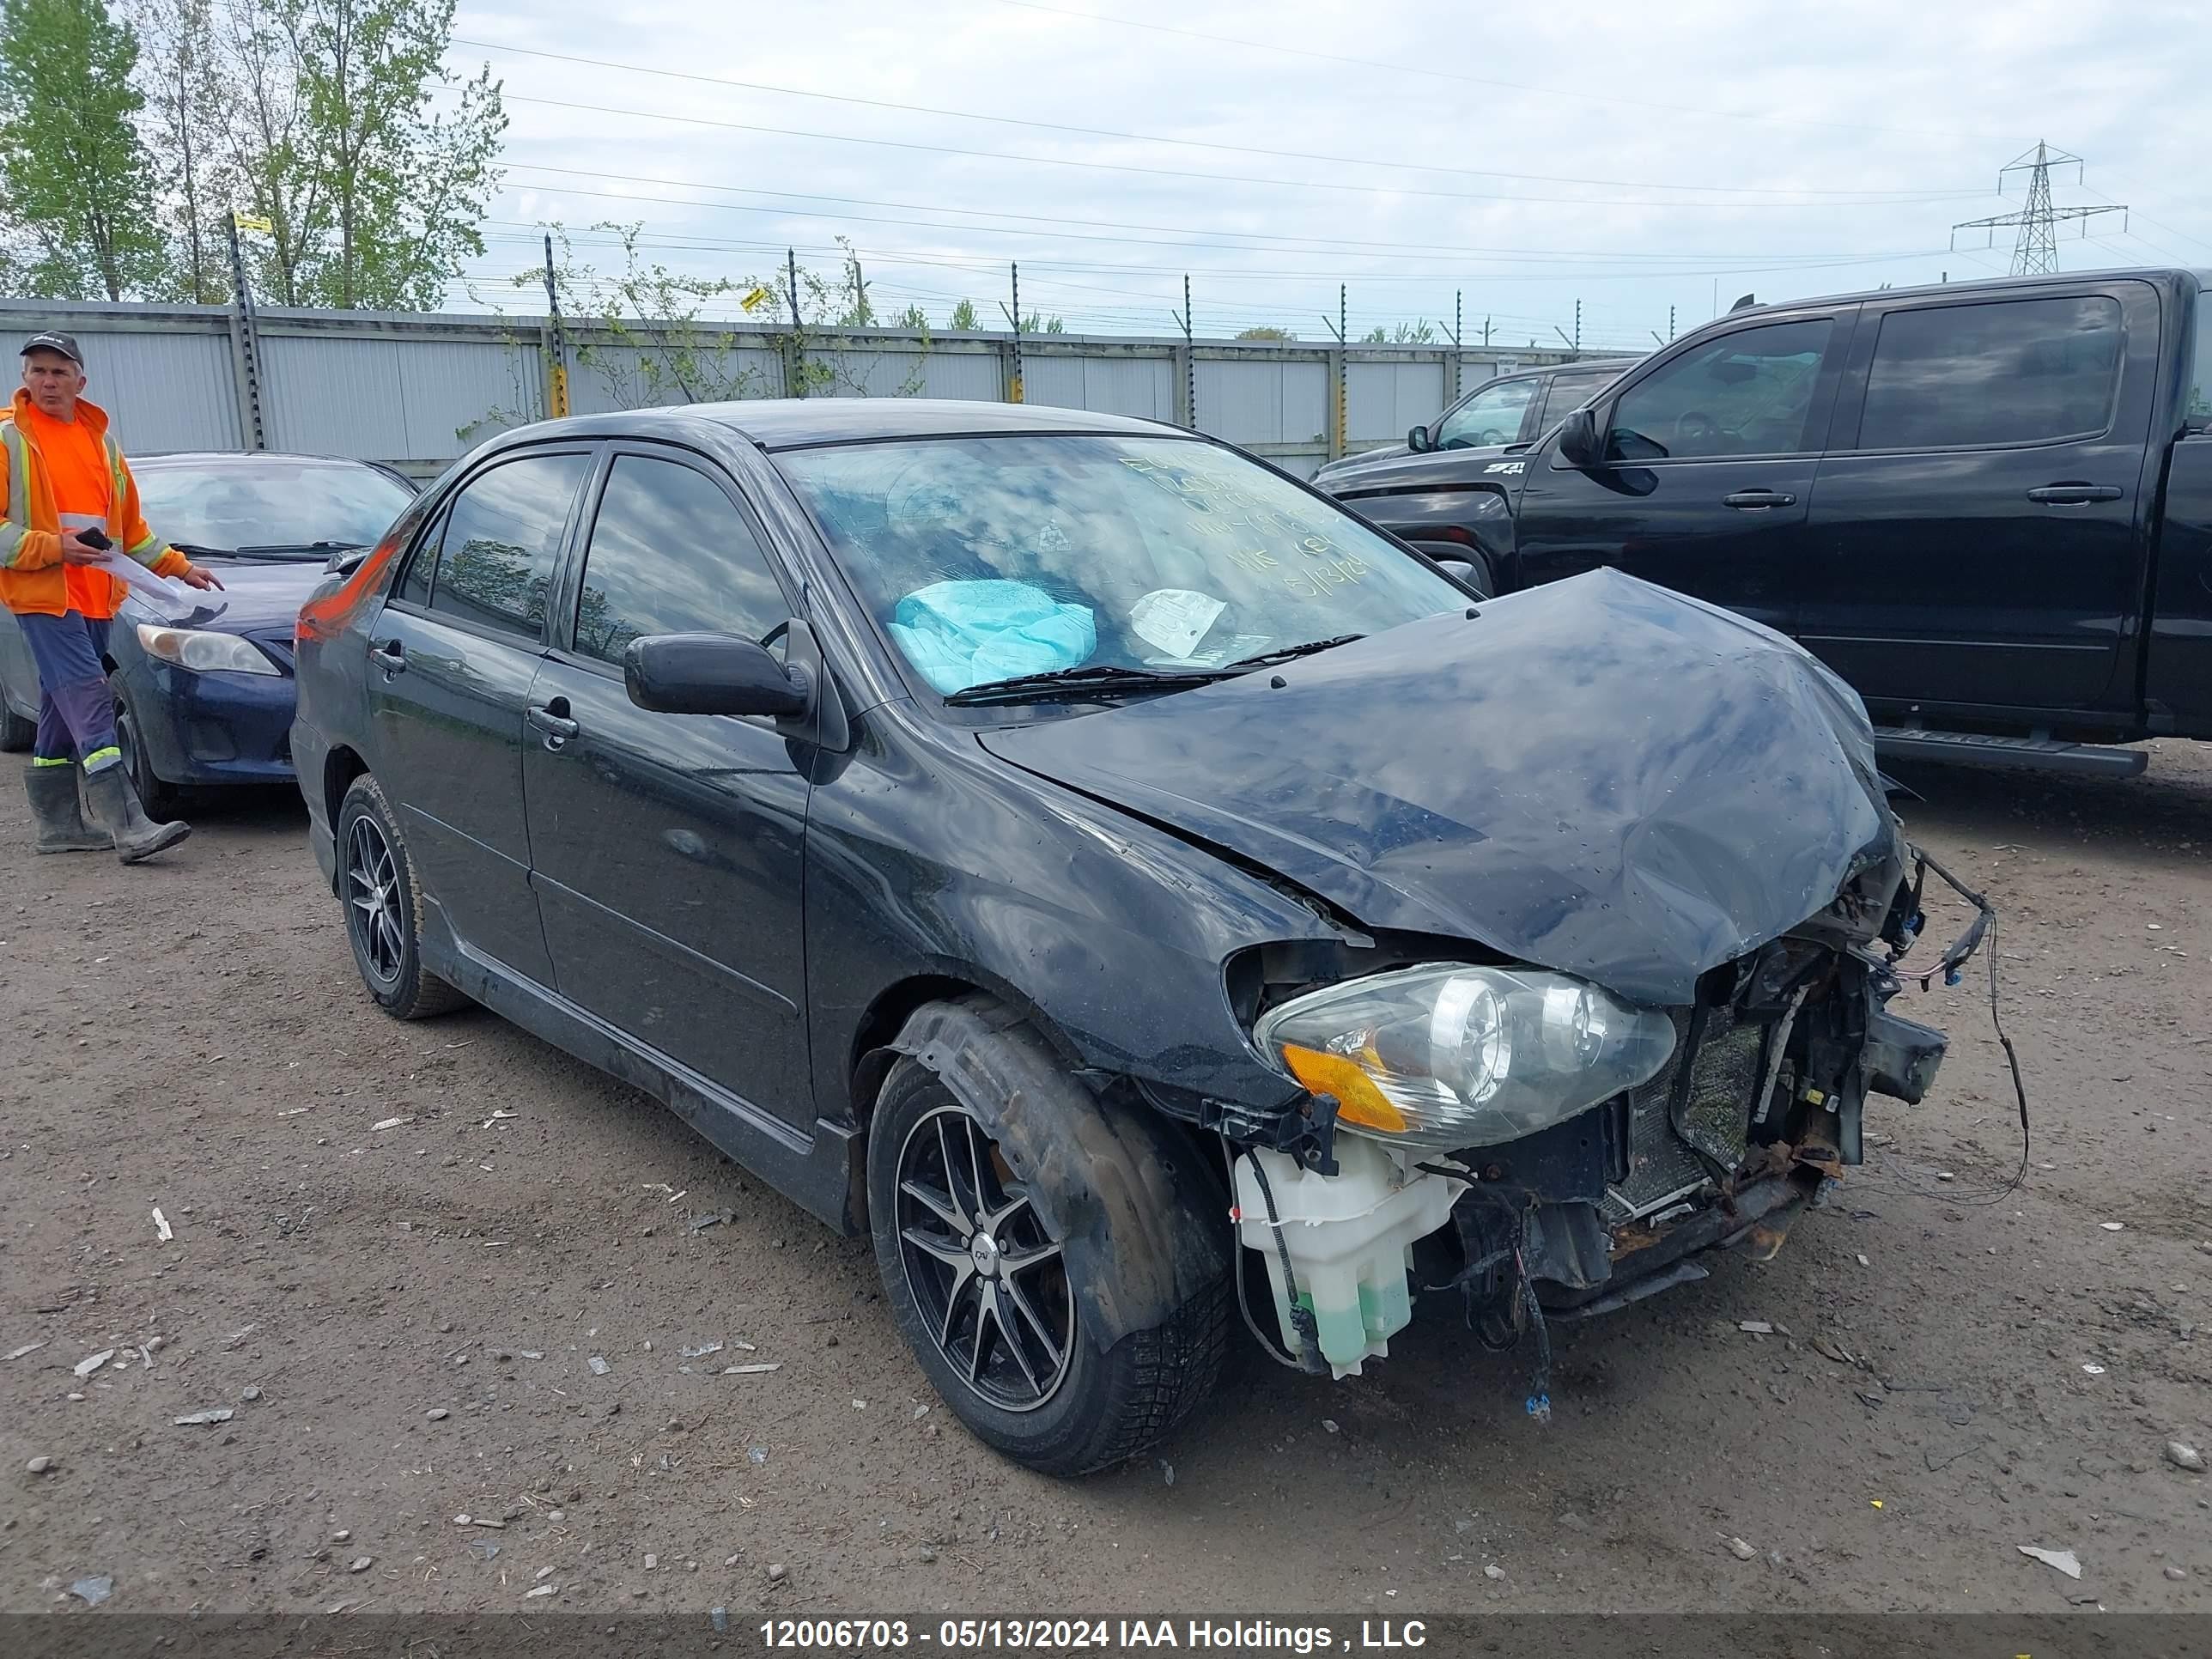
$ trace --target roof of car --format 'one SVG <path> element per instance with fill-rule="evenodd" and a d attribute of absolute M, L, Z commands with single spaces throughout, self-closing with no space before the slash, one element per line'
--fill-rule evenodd
<path fill-rule="evenodd" d="M 1036 433 L 1090 433 L 1160 435 L 1180 430 L 1153 421 L 1052 406 L 963 400 L 876 398 L 751 400 L 630 411 L 620 419 L 633 430 L 662 418 L 710 419 L 764 447 L 771 449 L 814 444 L 918 437 Z"/>
<path fill-rule="evenodd" d="M 188 452 L 162 452 L 131 456 L 131 465 L 137 468 L 171 464 L 218 463 L 248 467 L 275 464 L 295 466 L 302 464 L 340 466 L 372 465 L 368 462 L 338 455 L 242 451 L 195 451 Z"/>

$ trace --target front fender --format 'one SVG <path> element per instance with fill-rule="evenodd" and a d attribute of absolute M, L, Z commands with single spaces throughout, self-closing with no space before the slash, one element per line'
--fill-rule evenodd
<path fill-rule="evenodd" d="M 1063 1069 L 1079 1068 L 1255 1106 L 1274 1107 L 1297 1091 L 1259 1054 L 1231 1003 L 1224 964 L 1253 945 L 1286 940 L 1340 941 L 1344 933 L 1314 904 L 1181 836 L 993 758 L 968 739 L 907 744 L 878 712 L 859 725 L 854 761 L 812 793 L 807 830 L 806 918 L 810 1032 L 817 1109 L 824 1116 L 857 1121 L 871 1102 L 852 1097 L 861 1054 L 885 1041 L 881 1010 L 915 984 L 987 988 L 1029 1015 L 1066 1048 Z"/>

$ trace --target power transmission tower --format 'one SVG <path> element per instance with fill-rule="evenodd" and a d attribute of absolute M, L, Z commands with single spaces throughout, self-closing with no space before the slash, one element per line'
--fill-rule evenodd
<path fill-rule="evenodd" d="M 2033 151 L 2026 153 L 2000 171 L 1999 194 L 2002 194 L 2005 175 L 2015 170 L 2027 169 L 2031 174 L 2027 204 L 2017 212 L 1966 222 L 1954 226 L 1952 245 L 1955 250 L 1956 230 L 1979 228 L 1990 232 L 1989 245 L 1993 246 L 1995 228 L 2018 226 L 2018 234 L 2010 269 L 2013 275 L 2047 274 L 2057 270 L 2056 224 L 2060 221 L 2085 221 L 2096 216 L 2114 211 L 2123 212 L 2124 233 L 2127 209 L 2123 204 L 2056 208 L 2051 195 L 2050 170 L 2054 166 L 2075 165 L 2079 183 L 2082 158 L 2067 152 L 2051 150 L 2046 143 L 2039 143 Z"/>

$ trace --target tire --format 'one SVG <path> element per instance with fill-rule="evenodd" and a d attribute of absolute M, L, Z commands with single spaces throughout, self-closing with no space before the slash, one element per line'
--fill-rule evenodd
<path fill-rule="evenodd" d="M 36 740 L 37 721 L 16 714 L 5 700 L 4 696 L 0 696 L 0 752 L 21 752 L 29 750 Z"/>
<path fill-rule="evenodd" d="M 158 822 L 171 822 L 179 816 L 181 802 L 179 789 L 154 775 L 137 719 L 123 691 L 118 677 L 111 677 L 110 686 L 113 698 L 118 738 L 125 770 L 148 817 Z"/>
<path fill-rule="evenodd" d="M 339 892 L 345 908 L 347 934 L 357 970 L 374 1001 L 398 1019 L 414 1020 L 448 1012 L 465 1006 L 469 1000 L 455 988 L 422 967 L 419 945 L 423 905 L 421 890 L 393 814 L 374 777 L 366 774 L 356 779 L 343 799 L 337 828 Z"/>
<path fill-rule="evenodd" d="M 1230 1309 L 1225 1279 L 1191 1299 L 1155 1328 L 1127 1334 L 1102 1353 L 1085 1336 L 1065 1257 L 1024 1269 L 1007 1263 L 1056 1246 L 1006 1170 L 982 1126 L 927 1067 L 905 1059 L 886 1077 L 872 1121 L 866 1161 L 871 1224 L 878 1267 L 898 1328 L 939 1395 L 975 1436 L 1014 1462 L 1052 1477 L 1092 1474 L 1140 1455 L 1164 1437 L 1213 1389 L 1225 1352 Z M 988 1236 L 1014 1248 L 986 1252 L 992 1268 L 960 1273 L 944 1257 L 911 1244 L 909 1229 L 930 1234 L 941 1251 L 963 1224 L 978 1176 L 963 1172 L 963 1134 L 972 1134 L 986 1205 L 996 1212 Z M 956 1318 L 949 1345 L 942 1335 L 948 1284 L 966 1300 L 979 1340 L 985 1324 L 981 1297 L 991 1295 L 1015 1324 L 1030 1363 L 1018 1370 L 1006 1352 L 1006 1339 L 995 1336 L 976 1384 L 962 1364 L 969 1319 Z M 1048 1368 L 1050 1343 L 996 1285 L 1015 1282 L 1049 1334 L 1061 1337 L 1064 1357 L 1056 1370 Z M 932 1183 L 949 1159 L 953 1161 L 952 1206 L 963 1218 L 945 1213 L 946 1190 Z M 933 1204 L 902 1187 L 902 1170 L 939 1200 Z"/>

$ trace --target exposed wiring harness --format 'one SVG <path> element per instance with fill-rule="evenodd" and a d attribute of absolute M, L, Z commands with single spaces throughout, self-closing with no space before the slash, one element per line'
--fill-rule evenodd
<path fill-rule="evenodd" d="M 2002 1027 L 2000 1009 L 1996 911 L 1984 896 L 1969 887 L 1916 844 L 1911 849 L 1916 864 L 1910 915 L 1904 939 L 1890 947 L 1889 961 L 1893 969 L 1924 924 L 1921 899 L 1927 874 L 1931 871 L 1977 912 L 1970 924 L 1924 972 L 1904 971 L 1898 976 L 1917 981 L 1924 994 L 1938 975 L 1952 988 L 1963 983 L 1963 967 L 1977 951 L 1984 948 L 1992 1026 L 2006 1057 L 2015 1094 L 2022 1143 L 2019 1166 L 2003 1187 L 1971 1197 L 1901 1182 L 1912 1191 L 1965 1205 L 1980 1206 L 2002 1202 L 2023 1184 L 2031 1156 L 2030 1116 L 2022 1073 L 2014 1044 Z"/>
<path fill-rule="evenodd" d="M 1271 1187 L 1264 1169 L 1255 1156 L 1247 1152 L 1268 1211 L 1268 1219 L 1283 1273 L 1292 1329 L 1297 1333 L 1304 1358 L 1290 1355 L 1262 1331 L 1250 1309 L 1246 1285 L 1241 1238 L 1236 1240 L 1232 1248 L 1237 1302 L 1246 1325 L 1267 1356 L 1283 1366 L 1304 1373 L 1326 1372 L 1329 1369 L 1319 1349 L 1317 1321 L 1312 1310 L 1299 1302 L 1297 1281 Z M 1235 1205 L 1237 1151 L 1225 1136 L 1222 1139 L 1232 1196 L 1232 1230 L 1242 1221 L 1241 1206 Z"/>
<path fill-rule="evenodd" d="M 1541 1425 L 1551 1421 L 1550 1383 L 1552 1358 L 1547 1324 L 1526 1267 L 1527 1211 L 1496 1198 L 1470 1182 L 1469 1192 L 1479 1200 L 1467 1206 L 1461 1227 L 1468 1260 L 1457 1276 L 1445 1285 L 1423 1286 L 1431 1291 L 1458 1288 L 1465 1299 L 1467 1324 L 1487 1351 L 1502 1353 L 1516 1348 L 1524 1334 L 1533 1332 L 1537 1351 L 1524 1404 L 1527 1413 Z M 1425 1171 L 1465 1181 L 1465 1173 L 1425 1164 L 1418 1166 Z"/>

